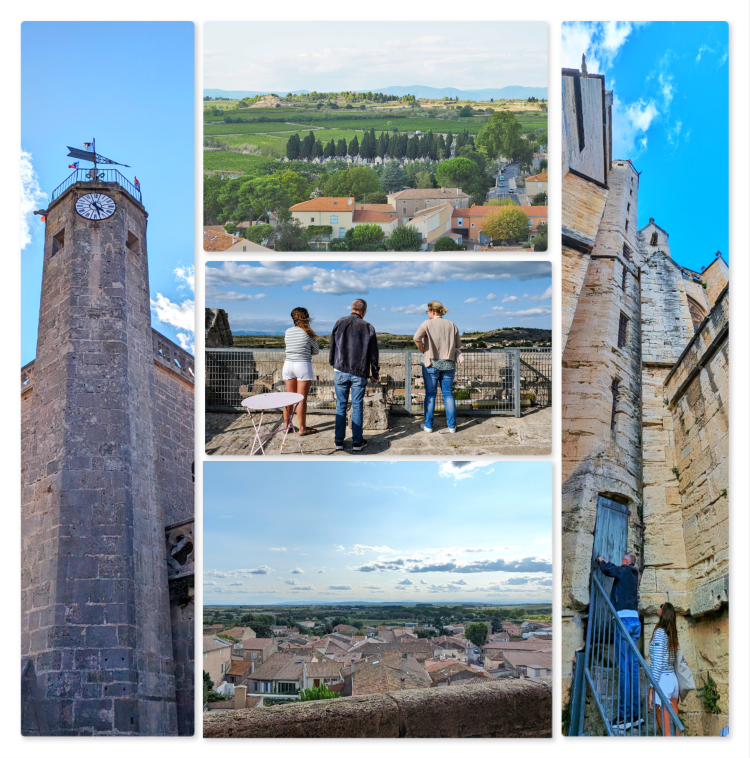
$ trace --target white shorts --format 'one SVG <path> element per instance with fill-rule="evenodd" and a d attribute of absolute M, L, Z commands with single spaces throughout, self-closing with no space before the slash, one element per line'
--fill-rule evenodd
<path fill-rule="evenodd" d="M 672 670 L 661 674 L 658 684 L 666 697 L 673 700 L 679 696 L 679 684 L 676 675 Z M 662 704 L 658 693 L 654 692 L 654 701 L 657 706 L 661 706 Z"/>
<path fill-rule="evenodd" d="M 296 379 L 302 381 L 312 381 L 314 378 L 312 365 L 312 361 L 292 361 L 286 360 L 283 366 L 282 375 L 283 380 L 287 380 Z"/>

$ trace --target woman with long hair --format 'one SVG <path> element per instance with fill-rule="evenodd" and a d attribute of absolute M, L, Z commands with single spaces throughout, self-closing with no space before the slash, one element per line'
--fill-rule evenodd
<path fill-rule="evenodd" d="M 422 323 L 414 336 L 414 342 L 422 354 L 422 371 L 425 388 L 425 422 L 419 426 L 425 433 L 433 432 L 433 422 L 438 386 L 441 388 L 446 412 L 447 426 L 441 433 L 456 433 L 456 406 L 453 394 L 453 385 L 457 363 L 462 360 L 460 350 L 462 346 L 457 325 L 443 317 L 449 311 L 440 301 L 431 301 L 427 307 L 428 319 Z"/>
<path fill-rule="evenodd" d="M 285 334 L 285 361 L 282 374 L 287 392 L 296 392 L 303 395 L 304 399 L 296 406 L 296 413 L 299 420 L 299 437 L 315 433 L 317 430 L 306 427 L 307 398 L 314 377 L 311 357 L 319 353 L 318 337 L 311 326 L 311 318 L 307 310 L 302 307 L 297 307 L 290 313 L 294 326 L 289 328 Z M 284 420 L 287 427 L 291 422 L 291 406 L 283 408 Z"/>
<path fill-rule="evenodd" d="M 673 711 L 677 715 L 679 694 L 679 685 L 675 670 L 675 665 L 679 648 L 676 620 L 676 614 L 673 604 L 666 602 L 659 607 L 659 620 L 652 635 L 649 650 L 652 675 L 664 694 L 670 701 Z M 648 704 L 649 710 L 654 703 L 657 722 L 661 724 L 664 736 L 671 736 L 670 719 L 667 710 L 663 707 L 659 696 L 650 686 L 648 697 Z"/>

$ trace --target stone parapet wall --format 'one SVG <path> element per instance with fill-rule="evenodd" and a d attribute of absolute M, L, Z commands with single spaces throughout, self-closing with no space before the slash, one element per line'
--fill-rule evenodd
<path fill-rule="evenodd" d="M 204 715 L 204 737 L 219 738 L 254 737 L 258 738 L 281 737 L 363 738 L 414 737 L 552 737 L 552 685 L 550 679 L 535 680 L 503 680 L 484 684 L 409 690 L 383 695 L 358 696 L 329 700 L 294 703 L 252 710 L 210 711 Z"/>

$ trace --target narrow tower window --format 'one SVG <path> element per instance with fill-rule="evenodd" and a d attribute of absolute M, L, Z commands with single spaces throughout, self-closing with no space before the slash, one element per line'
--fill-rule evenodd
<path fill-rule="evenodd" d="M 629 220 L 626 219 L 625 224 L 625 229 L 627 232 L 629 224 Z"/>
<path fill-rule="evenodd" d="M 611 430 L 615 431 L 617 405 L 619 385 L 619 380 L 614 378 L 611 386 L 612 398 L 611 425 Z"/>
<path fill-rule="evenodd" d="M 53 236 L 52 245 L 52 254 L 53 256 L 59 252 L 64 246 L 65 236 L 65 230 L 63 229 L 57 234 Z"/>
<path fill-rule="evenodd" d="M 129 231 L 128 233 L 126 245 L 127 249 L 136 254 L 140 252 L 140 247 L 139 240 L 133 233 Z"/>
<path fill-rule="evenodd" d="M 625 259 L 625 260 L 630 261 L 631 259 L 631 255 L 630 250 L 627 245 L 623 245 L 623 255 Z"/>
<path fill-rule="evenodd" d="M 622 290 L 625 291 L 626 287 L 627 268 L 624 265 L 623 268 L 621 286 Z"/>
<path fill-rule="evenodd" d="M 621 313 L 620 316 L 618 334 L 618 347 L 621 348 L 625 346 L 627 342 L 627 330 L 629 318 L 625 314 Z"/>
<path fill-rule="evenodd" d="M 654 232 L 651 237 L 650 244 L 650 245 L 655 246 L 658 244 L 658 233 Z"/>

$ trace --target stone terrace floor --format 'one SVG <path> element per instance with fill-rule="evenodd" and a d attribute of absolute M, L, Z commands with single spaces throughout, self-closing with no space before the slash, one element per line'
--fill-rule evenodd
<path fill-rule="evenodd" d="M 552 411 L 549 407 L 525 413 L 521 418 L 505 416 L 458 416 L 457 434 L 424 433 L 419 429 L 424 417 L 392 415 L 389 420 L 389 429 L 385 431 L 365 431 L 364 436 L 368 443 L 367 449 L 357 454 L 351 451 L 351 428 L 348 429 L 343 451 L 334 450 L 334 414 L 310 414 L 308 424 L 317 429 L 319 433 L 300 438 L 304 454 L 336 456 L 385 455 L 401 456 L 412 455 L 436 456 L 521 455 L 551 455 Z M 249 455 L 254 435 L 249 415 L 245 413 L 207 413 L 205 419 L 205 449 L 207 455 Z M 282 422 L 280 413 L 264 416 L 263 434 L 278 429 Z M 266 455 L 278 455 L 283 434 L 270 438 L 265 447 Z M 299 450 L 291 434 L 284 444 L 283 455 L 299 455 Z M 439 430 L 445 428 L 445 417 L 436 417 L 435 428 Z"/>

